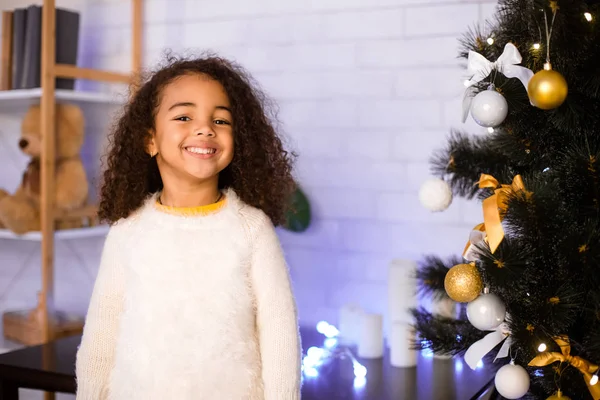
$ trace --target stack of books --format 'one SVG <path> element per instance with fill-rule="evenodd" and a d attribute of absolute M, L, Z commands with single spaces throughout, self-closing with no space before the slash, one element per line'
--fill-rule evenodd
<path fill-rule="evenodd" d="M 41 88 L 41 58 L 42 6 L 34 5 L 30 6 L 2 12 L 2 44 L 0 64 L 0 89 L 6 90 Z M 66 9 L 56 8 L 56 63 L 77 65 L 80 19 L 79 13 Z M 73 79 L 61 79 L 56 79 L 56 89 L 62 89 L 73 90 L 75 83 Z"/>

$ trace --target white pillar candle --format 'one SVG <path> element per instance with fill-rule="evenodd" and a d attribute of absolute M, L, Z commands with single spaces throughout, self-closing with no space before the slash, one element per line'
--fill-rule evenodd
<path fill-rule="evenodd" d="M 396 259 L 391 262 L 389 266 L 388 281 L 388 315 L 390 326 L 395 322 L 412 323 L 413 319 L 410 309 L 417 307 L 417 298 L 416 293 L 417 289 L 416 280 L 416 276 L 417 265 L 415 261 L 402 259 Z"/>
<path fill-rule="evenodd" d="M 390 348 L 390 364 L 394 367 L 414 367 L 417 363 L 417 350 L 410 349 L 416 337 L 416 333 L 413 327 L 408 324 L 400 322 L 396 322 L 391 324 L 391 333 L 389 338 Z"/>
<path fill-rule="evenodd" d="M 362 310 L 359 306 L 352 304 L 346 304 L 340 309 L 339 316 L 339 337 L 340 343 L 351 345 L 357 344 L 360 332 Z"/>
<path fill-rule="evenodd" d="M 362 358 L 371 359 L 383 357 L 383 319 L 381 314 L 363 313 L 362 315 L 361 322 L 360 337 L 358 345 L 358 356 Z"/>

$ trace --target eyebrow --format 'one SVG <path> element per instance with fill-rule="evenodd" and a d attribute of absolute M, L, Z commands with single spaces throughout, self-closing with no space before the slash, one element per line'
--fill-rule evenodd
<path fill-rule="evenodd" d="M 196 104 L 192 102 L 179 102 L 170 106 L 168 110 L 169 111 L 173 110 L 174 108 L 181 107 L 196 107 Z M 231 109 L 229 107 L 220 105 L 215 107 L 217 109 L 223 110 L 227 111 L 231 113 Z"/>

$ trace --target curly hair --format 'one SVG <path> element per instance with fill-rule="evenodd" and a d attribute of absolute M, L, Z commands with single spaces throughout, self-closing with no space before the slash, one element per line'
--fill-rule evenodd
<path fill-rule="evenodd" d="M 219 189 L 231 188 L 242 201 L 265 212 L 276 226 L 283 224 L 295 183 L 292 176 L 293 153 L 286 151 L 274 125 L 274 110 L 269 100 L 243 68 L 232 61 L 210 55 L 205 57 L 188 59 L 168 56 L 166 60 L 167 65 L 159 69 L 148 78 L 142 80 L 128 102 L 109 135 L 109 148 L 102 182 L 98 215 L 101 220 L 112 224 L 128 216 L 142 205 L 148 196 L 161 190 L 163 185 L 156 161 L 146 151 L 150 136 L 155 126 L 155 116 L 160 103 L 162 90 L 178 76 L 193 74 L 202 74 L 219 82 L 224 88 L 229 98 L 234 121 L 234 153 L 232 161 L 219 175 Z"/>

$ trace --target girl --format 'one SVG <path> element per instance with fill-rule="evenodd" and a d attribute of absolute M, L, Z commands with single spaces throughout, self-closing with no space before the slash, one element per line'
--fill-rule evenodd
<path fill-rule="evenodd" d="M 141 86 L 127 105 L 114 130 L 100 199 L 99 216 L 110 224 L 76 362 L 77 400 L 177 400 L 300 399 L 301 354 L 296 307 L 285 260 L 273 226 L 283 222 L 285 209 L 292 189 L 291 156 L 285 151 L 263 108 L 263 98 L 239 67 L 218 57 L 171 61 Z"/>

